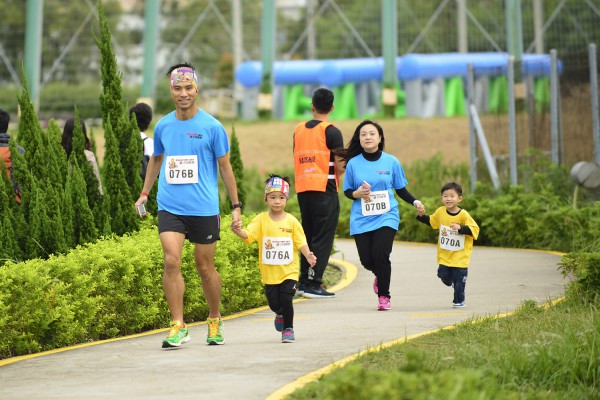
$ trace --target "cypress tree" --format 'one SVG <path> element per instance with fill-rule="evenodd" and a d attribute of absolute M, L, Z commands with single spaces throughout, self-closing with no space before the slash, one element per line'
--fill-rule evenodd
<path fill-rule="evenodd" d="M 70 158 L 70 165 L 66 184 L 65 191 L 69 199 L 73 217 L 72 230 L 69 226 L 69 231 L 72 235 L 68 240 L 76 245 L 83 244 L 95 241 L 99 235 L 95 225 L 94 216 L 90 208 L 86 199 L 85 188 L 85 180 L 76 158 Z"/>
<path fill-rule="evenodd" d="M 61 141 L 62 131 L 54 119 L 50 119 L 48 127 L 44 136 L 44 143 L 47 149 L 49 155 L 48 162 L 48 170 L 53 179 L 53 185 L 62 193 L 65 187 L 67 172 L 67 163 L 66 154 L 62 146 Z"/>
<path fill-rule="evenodd" d="M 3 162 L 0 162 L 0 243 L 3 243 L 0 247 L 0 268 L 7 260 L 18 261 L 21 257 L 20 250 L 13 226 L 14 226 L 13 208 L 11 203 L 15 203 L 13 186 L 8 176 L 8 172 Z"/>
<path fill-rule="evenodd" d="M 99 35 L 93 37 L 101 54 L 101 70 L 103 90 L 100 96 L 103 124 L 105 131 L 109 121 L 119 147 L 119 161 L 124 172 L 124 176 L 131 194 L 131 198 L 137 199 L 143 184 L 140 177 L 142 152 L 142 141 L 134 118 L 130 118 L 122 99 L 122 73 L 118 71 L 116 59 L 112 46 L 110 28 L 106 19 L 101 0 L 98 5 L 99 25 Z M 113 204 L 116 199 L 112 198 Z"/>
<path fill-rule="evenodd" d="M 43 198 L 42 192 L 34 179 L 28 193 L 31 209 L 36 211 L 31 213 L 31 215 L 28 221 L 28 234 L 26 242 L 25 253 L 27 259 L 40 258 L 45 258 L 48 254 L 42 246 L 41 242 L 42 242 L 44 220 L 46 213 L 46 205 Z"/>
<path fill-rule="evenodd" d="M 46 188 L 42 193 L 42 197 L 46 207 L 43 222 L 43 228 L 42 245 L 46 250 L 48 254 L 64 253 L 67 249 L 62 216 L 62 196 L 60 195 L 63 189 L 60 191 L 47 181 Z"/>
<path fill-rule="evenodd" d="M 246 200 L 246 193 L 244 177 L 244 168 L 239 147 L 239 142 L 236 135 L 235 130 L 235 126 L 232 127 L 231 144 L 230 157 L 230 161 L 232 168 L 236 181 L 238 196 L 239 200 L 244 204 Z"/>
<path fill-rule="evenodd" d="M 128 232 L 139 229 L 139 219 L 135 211 L 133 200 L 125 178 L 124 172 L 119 162 L 119 150 L 117 141 L 114 134 L 109 120 L 105 127 L 105 147 L 104 170 L 106 178 L 105 181 L 105 197 L 109 197 L 110 203 L 111 231 L 118 235 L 122 235 Z"/>

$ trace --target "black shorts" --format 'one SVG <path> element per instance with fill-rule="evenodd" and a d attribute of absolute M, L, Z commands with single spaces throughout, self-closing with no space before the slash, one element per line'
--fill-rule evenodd
<path fill-rule="evenodd" d="M 265 284 L 265 293 L 267 298 L 272 297 L 278 298 L 279 293 L 288 293 L 292 295 L 296 294 L 297 288 L 297 280 L 287 279 L 282 282 L 283 283 L 277 284 Z"/>
<path fill-rule="evenodd" d="M 220 215 L 210 216 L 182 216 L 173 214 L 167 211 L 162 210 L 158 212 L 158 227 L 159 233 L 166 232 L 176 232 L 185 234 L 186 239 L 193 243 L 204 244 L 210 244 L 220 239 Z"/>

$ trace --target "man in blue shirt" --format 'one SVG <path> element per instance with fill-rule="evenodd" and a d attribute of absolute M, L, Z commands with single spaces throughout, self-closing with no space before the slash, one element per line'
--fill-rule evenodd
<path fill-rule="evenodd" d="M 148 164 L 143 190 L 135 206 L 144 204 L 157 176 L 159 180 L 157 198 L 158 208 L 158 229 L 164 256 L 163 288 L 171 315 L 171 328 L 168 336 L 163 342 L 162 348 L 178 347 L 191 340 L 183 316 L 183 301 L 185 284 L 181 271 L 181 253 L 186 238 L 195 245 L 194 256 L 209 310 L 207 344 L 212 345 L 224 344 L 220 311 L 221 278 L 213 263 L 220 227 L 218 184 L 218 171 L 223 180 L 232 204 L 232 222 L 241 221 L 241 204 L 238 200 L 236 183 L 229 158 L 229 144 L 226 132 L 221 123 L 196 105 L 196 98 L 198 94 L 198 80 L 193 66 L 187 63 L 171 66 L 168 72 L 170 79 L 170 91 L 176 110 L 163 117 L 157 124 L 154 131 L 154 152 Z"/>

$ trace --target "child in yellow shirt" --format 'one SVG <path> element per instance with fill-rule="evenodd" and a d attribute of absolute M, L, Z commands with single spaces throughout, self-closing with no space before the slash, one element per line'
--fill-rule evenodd
<path fill-rule="evenodd" d="M 316 262 L 316 257 L 309 249 L 302 226 L 296 218 L 284 210 L 290 193 L 289 178 L 271 175 L 266 182 L 265 193 L 265 201 L 270 211 L 258 214 L 248 225 L 246 229 L 242 229 L 241 221 L 230 229 L 246 243 L 259 242 L 259 267 L 261 275 L 261 281 L 265 286 L 265 292 L 270 309 L 276 314 L 274 323 L 276 330 L 282 332 L 282 343 L 291 343 L 295 341 L 293 326 L 294 311 L 293 306 L 293 298 L 296 292 L 299 275 L 299 264 L 298 249 L 304 255 L 312 268 Z"/>
<path fill-rule="evenodd" d="M 465 307 L 465 289 L 468 273 L 468 268 L 473 246 L 473 241 L 477 239 L 479 232 L 479 227 L 467 211 L 457 205 L 462 199 L 462 188 L 458 183 L 450 182 L 444 185 L 441 190 L 441 198 L 444 206 L 440 207 L 431 215 L 425 215 L 424 211 L 420 211 L 417 220 L 430 226 L 434 229 L 439 229 L 439 237 L 437 247 L 438 270 L 437 275 L 445 285 L 454 287 L 453 307 Z"/>

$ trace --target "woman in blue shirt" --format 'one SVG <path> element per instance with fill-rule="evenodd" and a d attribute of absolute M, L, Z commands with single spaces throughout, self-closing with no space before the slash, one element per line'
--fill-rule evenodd
<path fill-rule="evenodd" d="M 358 125 L 346 149 L 337 154 L 347 162 L 344 183 L 344 194 L 353 201 L 350 217 L 350 233 L 354 238 L 362 266 L 375 274 L 373 289 L 378 298 L 378 310 L 385 311 L 391 309 L 390 294 L 391 263 L 390 258 L 394 239 L 400 220 L 397 201 L 394 192 L 403 200 L 419 209 L 424 209 L 423 205 L 410 194 L 406 188 L 407 182 L 403 168 L 397 158 L 383 151 L 385 142 L 383 129 L 379 124 L 367 119 Z"/>

